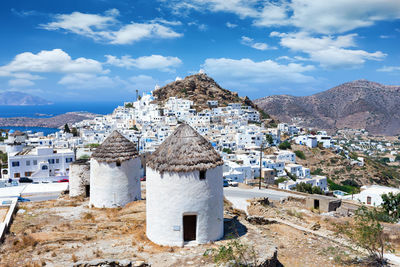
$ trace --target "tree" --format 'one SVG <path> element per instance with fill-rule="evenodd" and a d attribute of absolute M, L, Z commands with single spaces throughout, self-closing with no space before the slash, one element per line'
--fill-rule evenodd
<path fill-rule="evenodd" d="M 285 150 L 287 149 L 291 149 L 291 144 L 287 141 L 285 141 L 280 144 L 279 145 L 279 149 Z"/>
<path fill-rule="evenodd" d="M 125 108 L 133 108 L 133 104 L 131 103 L 127 103 L 126 105 L 125 103 Z"/>
<path fill-rule="evenodd" d="M 274 143 L 272 135 L 268 134 L 267 133 L 266 138 L 267 141 L 270 145 Z"/>
<path fill-rule="evenodd" d="M 343 234 L 346 236 L 359 248 L 365 249 L 368 253 L 371 258 L 381 266 L 385 264 L 384 253 L 386 251 L 392 251 L 391 246 L 383 232 L 383 227 L 380 223 L 378 217 L 379 217 L 379 213 L 376 209 L 368 210 L 364 205 L 355 212 L 354 223 L 351 224 L 348 222 L 342 225 L 337 225 L 337 234 Z"/>
<path fill-rule="evenodd" d="M 76 127 L 73 127 L 71 130 L 71 132 L 75 138 L 76 137 L 79 136 L 79 133 Z"/>
<path fill-rule="evenodd" d="M 320 187 L 316 186 L 311 186 L 313 185 L 306 183 L 303 182 L 296 184 L 295 190 L 299 192 L 307 193 L 312 194 L 318 194 L 322 195 L 324 194 Z"/>
<path fill-rule="evenodd" d="M 400 155 L 396 155 L 395 160 L 396 161 L 400 161 Z"/>
<path fill-rule="evenodd" d="M 223 148 L 222 152 L 229 154 L 232 154 L 232 150 L 228 148 Z"/>
<path fill-rule="evenodd" d="M 391 217 L 396 221 L 398 221 L 400 217 L 400 193 L 396 194 L 394 194 L 391 192 L 387 193 L 389 194 L 384 194 L 381 196 L 383 201 L 381 205 L 384 211 Z"/>
<path fill-rule="evenodd" d="M 70 133 L 71 131 L 67 123 L 64 125 L 64 132 L 66 133 Z"/>

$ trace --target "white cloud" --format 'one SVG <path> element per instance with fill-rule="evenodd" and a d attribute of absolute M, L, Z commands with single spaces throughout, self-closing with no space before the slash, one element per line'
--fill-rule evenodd
<path fill-rule="evenodd" d="M 24 78 L 30 79 L 28 77 L 36 79 L 40 76 L 33 76 L 30 74 L 13 74 L 11 73 L 24 72 L 48 72 L 71 73 L 75 72 L 92 73 L 98 73 L 103 71 L 101 63 L 95 60 L 81 57 L 82 58 L 73 59 L 61 49 L 56 49 L 52 50 L 44 50 L 36 54 L 30 52 L 26 52 L 19 54 L 8 64 L 0 67 L 0 72 L 7 73 L 10 75 L 24 75 L 28 75 Z"/>
<path fill-rule="evenodd" d="M 226 25 L 228 28 L 235 28 L 239 25 L 235 24 L 232 23 L 228 22 L 227 22 Z"/>
<path fill-rule="evenodd" d="M 117 79 L 102 75 L 100 76 L 90 73 L 71 73 L 73 74 L 68 74 L 61 78 L 61 80 L 57 83 L 63 85 L 70 89 L 87 89 L 108 88 L 113 88 L 121 82 Z"/>
<path fill-rule="evenodd" d="M 393 72 L 400 71 L 400 66 L 385 66 L 379 69 L 377 69 L 377 71 L 384 72 Z"/>
<path fill-rule="evenodd" d="M 319 38 L 315 37 L 311 37 L 308 33 L 303 32 L 286 34 L 282 33 L 272 32 L 269 36 L 278 36 L 281 38 L 280 43 L 283 46 L 291 49 L 291 50 L 305 53 L 309 55 L 309 60 L 319 62 L 321 66 L 326 68 L 349 67 L 349 68 L 356 67 L 363 64 L 367 60 L 381 61 L 387 55 L 379 51 L 371 53 L 363 50 L 349 49 L 349 48 L 357 46 L 354 39 L 358 34 L 351 34 L 339 36 L 335 38 L 331 36 L 324 36 Z M 308 60 L 302 57 L 295 57 L 299 60 Z"/>
<path fill-rule="evenodd" d="M 120 58 L 110 55 L 106 55 L 107 60 L 106 63 L 112 65 L 120 67 L 129 68 L 133 67 L 141 69 L 157 69 L 163 71 L 171 71 L 182 64 L 182 61 L 177 57 L 157 55 L 146 56 L 140 57 L 135 59 L 128 55 L 123 56 Z"/>
<path fill-rule="evenodd" d="M 400 19 L 400 2 L 397 0 L 337 0 L 333 1 L 321 0 L 279 0 L 275 1 L 253 0 L 182 0 L 165 1 L 162 2 L 167 2 L 168 6 L 174 9 L 177 14 L 189 10 L 233 13 L 243 19 L 248 18 L 253 19 L 253 24 L 261 27 L 282 26 L 294 26 L 304 31 L 327 34 L 340 33 L 346 32 L 357 28 L 370 26 L 380 21 Z"/>
<path fill-rule="evenodd" d="M 60 29 L 80 35 L 91 38 L 96 41 L 105 41 L 114 44 L 130 44 L 145 39 L 158 38 L 162 39 L 177 38 L 183 35 L 174 31 L 170 26 L 176 26 L 182 23 L 175 21 L 169 21 L 159 18 L 153 20 L 148 22 L 142 23 L 131 22 L 130 24 L 122 25 L 120 21 L 117 18 L 120 12 L 116 9 L 112 9 L 107 11 L 106 11 L 104 15 L 94 14 L 89 14 L 78 12 L 74 12 L 70 14 L 59 14 L 54 17 L 54 21 L 49 23 L 40 25 L 43 29 L 52 30 L 60 30 Z"/>
<path fill-rule="evenodd" d="M 207 73 L 217 78 L 229 80 L 239 84 L 243 82 L 253 84 L 265 85 L 268 83 L 279 83 L 283 82 L 296 83 L 305 83 L 314 81 L 313 77 L 302 74 L 305 72 L 311 71 L 315 69 L 315 67 L 311 65 L 303 65 L 294 63 L 286 64 L 280 64 L 272 60 L 268 60 L 256 62 L 248 58 L 238 59 L 240 60 L 225 58 L 210 58 L 205 60 L 204 64 L 202 66 Z"/>
<path fill-rule="evenodd" d="M 14 80 L 9 80 L 8 84 L 11 86 L 16 87 L 27 87 L 35 85 L 33 84 L 35 83 L 31 81 L 26 79 L 12 79 Z"/>
<path fill-rule="evenodd" d="M 259 42 L 255 42 L 254 39 L 250 38 L 246 36 L 242 36 L 241 38 L 241 42 L 242 44 L 253 48 L 259 50 L 264 51 L 270 49 L 277 49 L 274 47 L 269 47 L 268 44 Z"/>
<path fill-rule="evenodd" d="M 130 84 L 129 85 L 130 88 L 135 90 L 137 90 L 135 89 L 144 91 L 153 90 L 153 89 L 157 83 L 157 81 L 150 76 L 146 75 L 136 75 L 138 76 L 133 76 L 128 79 Z"/>

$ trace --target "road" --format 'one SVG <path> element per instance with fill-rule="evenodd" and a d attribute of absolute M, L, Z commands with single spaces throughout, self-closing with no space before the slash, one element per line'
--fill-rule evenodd
<path fill-rule="evenodd" d="M 53 200 L 58 198 L 60 194 L 60 192 L 55 192 L 57 193 L 46 193 L 42 194 L 26 195 L 22 194 L 21 197 L 28 199 L 33 202 L 38 202 L 42 201 Z"/>
<path fill-rule="evenodd" d="M 290 196 L 301 197 L 301 196 L 285 192 L 268 189 L 263 189 L 259 190 L 258 188 L 246 189 L 235 187 L 224 187 L 224 196 L 232 203 L 235 208 L 243 210 L 247 212 L 247 206 L 250 204 L 247 200 L 260 197 L 267 197 L 271 200 L 279 200 L 286 197 Z"/>

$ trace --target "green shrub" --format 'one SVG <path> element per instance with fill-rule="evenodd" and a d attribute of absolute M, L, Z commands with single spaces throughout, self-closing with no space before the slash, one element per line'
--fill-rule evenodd
<path fill-rule="evenodd" d="M 350 194 L 354 194 L 359 192 L 359 189 L 360 188 L 349 185 L 341 185 L 337 184 L 333 181 L 330 179 L 328 179 L 328 186 L 331 191 L 339 190 Z"/>
<path fill-rule="evenodd" d="M 285 150 L 290 149 L 291 149 L 291 144 L 287 141 L 285 141 L 280 144 L 279 145 L 279 149 Z"/>
<path fill-rule="evenodd" d="M 227 148 L 223 148 L 223 150 L 222 150 L 224 153 L 231 154 L 233 153 L 231 149 Z"/>
<path fill-rule="evenodd" d="M 320 168 L 318 168 L 310 172 L 312 176 L 313 175 L 323 175 L 324 174 L 322 169 Z"/>
<path fill-rule="evenodd" d="M 297 157 L 304 160 L 306 159 L 306 157 L 303 151 L 295 150 L 297 151 L 294 151 Z"/>
<path fill-rule="evenodd" d="M 324 194 L 320 188 L 321 187 L 313 186 L 312 185 L 307 183 L 302 182 L 297 184 L 296 185 L 295 190 L 299 192 L 302 192 L 312 194 Z"/>
<path fill-rule="evenodd" d="M 287 181 L 288 179 L 284 177 L 281 177 L 277 179 L 274 181 L 275 186 L 276 185 L 278 185 L 280 183 Z"/>

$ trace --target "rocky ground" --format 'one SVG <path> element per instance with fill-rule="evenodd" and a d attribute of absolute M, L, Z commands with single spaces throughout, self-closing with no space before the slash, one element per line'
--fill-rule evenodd
<path fill-rule="evenodd" d="M 273 240 L 278 246 L 278 260 L 285 266 L 367 266 L 365 252 L 359 251 L 346 239 L 337 233 L 337 229 L 335 225 L 344 223 L 351 220 L 351 218 L 341 216 L 333 212 L 329 213 L 321 214 L 317 211 L 305 208 L 304 199 L 290 198 L 282 203 L 278 201 L 273 201 L 266 205 L 262 200 L 252 201 L 248 208 L 249 215 L 255 218 L 260 218 L 267 219 L 269 223 L 265 225 L 259 224 L 260 230 L 266 235 L 271 236 Z M 396 255 L 399 256 L 400 240 L 400 226 L 393 224 L 383 224 L 387 235 L 395 250 Z"/>
<path fill-rule="evenodd" d="M 204 256 L 205 251 L 213 248 L 217 249 L 233 239 L 256 250 L 260 261 L 272 258 L 277 249 L 270 236 L 262 234 L 258 226 L 252 225 L 242 219 L 237 220 L 236 212 L 226 201 L 225 228 L 225 239 L 209 244 L 196 246 L 174 247 L 166 247 L 157 245 L 148 240 L 145 234 L 145 200 L 133 202 L 121 209 L 97 209 L 88 207 L 88 199 L 78 198 L 71 199 L 65 196 L 57 200 L 21 204 L 14 221 L 4 243 L 0 248 L 0 266 L 69 266 L 95 260 L 100 261 L 107 259 L 125 260 L 130 262 L 151 264 L 151 266 L 214 266 L 214 258 L 210 256 Z"/>

